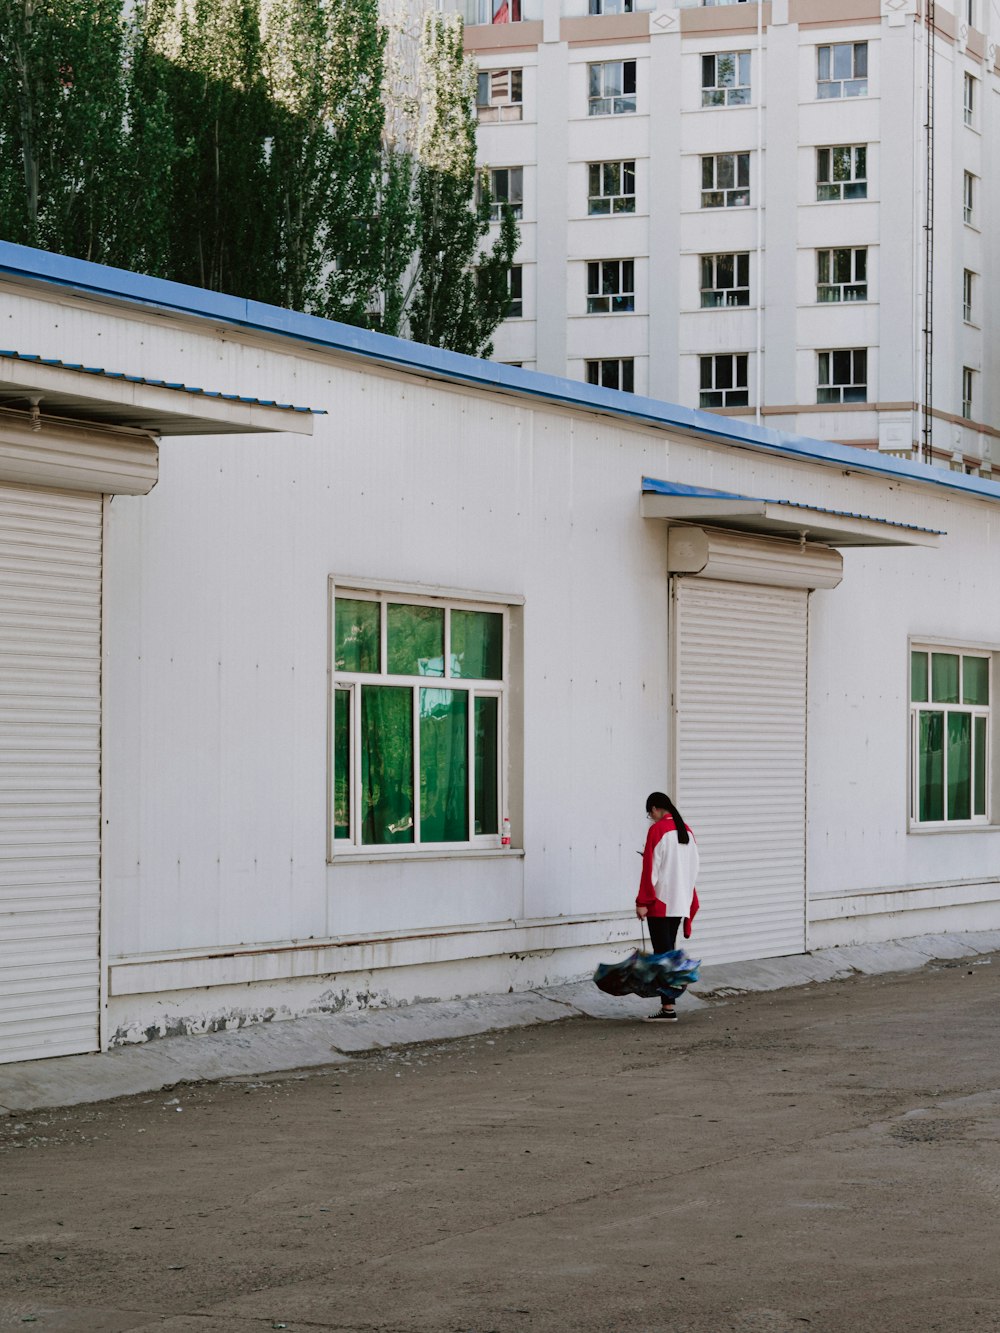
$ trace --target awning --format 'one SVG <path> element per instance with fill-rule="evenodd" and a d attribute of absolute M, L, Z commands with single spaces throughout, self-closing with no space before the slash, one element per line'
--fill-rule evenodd
<path fill-rule="evenodd" d="M 643 477 L 642 483 L 641 512 L 644 517 L 708 525 L 766 535 L 791 537 L 836 547 L 869 546 L 916 546 L 937 547 L 943 532 L 872 516 L 828 509 L 790 500 L 758 498 L 719 490 Z"/>
<path fill-rule="evenodd" d="M 161 436 L 238 433 L 279 432 L 312 435 L 314 415 L 325 414 L 321 410 L 150 378 L 0 349 L 0 408 L 24 413 L 35 422 L 51 418 L 77 423 L 148 432 Z"/>

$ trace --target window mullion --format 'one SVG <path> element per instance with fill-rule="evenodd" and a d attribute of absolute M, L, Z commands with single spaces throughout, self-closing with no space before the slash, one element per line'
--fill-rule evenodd
<path fill-rule="evenodd" d="M 413 704 L 412 709 L 413 792 L 414 846 L 419 846 L 421 842 L 421 767 L 420 744 L 420 686 L 414 685 L 412 689 Z"/>
<path fill-rule="evenodd" d="M 350 769 L 351 785 L 349 802 L 350 820 L 350 836 L 347 842 L 356 846 L 361 845 L 361 834 L 360 819 L 362 784 L 361 757 L 361 729 L 360 684 L 352 683 L 349 687 L 350 700 L 349 705 L 349 726 L 351 741 Z"/>
<path fill-rule="evenodd" d="M 474 703 L 475 691 L 469 688 L 466 692 L 466 705 L 467 753 L 466 758 L 468 779 L 467 784 L 467 835 L 470 842 L 476 840 L 475 815 L 475 708 Z"/>

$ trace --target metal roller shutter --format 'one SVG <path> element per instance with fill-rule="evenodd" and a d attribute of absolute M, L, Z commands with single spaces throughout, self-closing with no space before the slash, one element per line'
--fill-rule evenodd
<path fill-rule="evenodd" d="M 90 1051 L 98 1047 L 99 979 L 101 590 L 102 497 L 0 486 L 0 1062 Z"/>
<path fill-rule="evenodd" d="M 805 837 L 807 590 L 678 577 L 674 580 L 676 653 L 675 716 L 676 802 L 697 836 L 703 862 L 699 888 L 703 914 L 698 916 L 695 953 L 714 963 L 802 952 L 805 947 Z"/>

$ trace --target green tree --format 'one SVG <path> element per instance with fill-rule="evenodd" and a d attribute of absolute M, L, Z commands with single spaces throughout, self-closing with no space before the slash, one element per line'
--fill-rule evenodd
<path fill-rule="evenodd" d="M 126 156 L 125 83 L 126 31 L 118 0 L 7 0 L 0 8 L 0 159 L 5 165 L 0 177 L 0 234 L 11 240 L 105 262 L 114 259 L 122 203 L 119 186 Z"/>
<path fill-rule="evenodd" d="M 424 120 L 419 134 L 415 186 L 418 209 L 418 254 L 407 320 L 408 336 L 422 342 L 485 357 L 492 353 L 492 335 L 508 309 L 508 275 L 519 241 L 519 230 L 510 207 L 503 208 L 500 231 L 491 246 L 482 244 L 490 234 L 491 201 L 488 190 L 478 181 L 476 167 L 475 67 L 464 57 L 462 20 L 455 15 L 426 14 L 421 41 L 425 82 Z"/>
<path fill-rule="evenodd" d="M 133 0 L 124 19 L 121 0 L 9 0 L 0 6 L 0 151 L 8 168 L 0 174 L 0 234 L 5 238 L 384 330 L 474 354 L 489 355 L 493 331 L 506 313 L 509 268 L 519 240 L 509 209 L 490 244 L 490 198 L 477 193 L 473 66 L 464 58 L 461 19 L 427 13 L 394 56 L 387 53 L 388 30 L 379 20 L 378 0 Z"/>
<path fill-rule="evenodd" d="M 277 210 L 269 191 L 269 156 L 276 119 L 265 81 L 258 0 L 149 0 L 144 13 L 143 42 L 149 58 L 144 70 L 158 96 L 164 96 L 177 149 L 172 181 L 167 266 L 169 276 L 183 282 L 267 301 L 280 299 L 281 287 L 276 259 L 278 234 Z"/>
<path fill-rule="evenodd" d="M 265 14 L 265 60 L 269 96 L 277 112 L 269 161 L 269 192 L 279 211 L 277 256 L 282 304 L 353 323 L 365 322 L 381 284 L 384 218 L 381 213 L 384 114 L 382 88 L 386 34 L 379 21 L 377 0 L 273 0 Z"/>

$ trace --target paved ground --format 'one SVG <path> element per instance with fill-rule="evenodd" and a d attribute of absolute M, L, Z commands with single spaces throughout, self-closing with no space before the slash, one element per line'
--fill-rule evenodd
<path fill-rule="evenodd" d="M 298 1075 L 248 1076 L 69 1110 L 42 1110 L 0 1120 L 0 1329 L 30 1327 L 90 1332 L 248 1333 L 274 1328 L 405 1333 L 804 1333 L 993 1333 L 1000 1328 L 1000 1088 L 1000 956 L 944 961 L 905 975 L 866 977 L 706 1004 L 673 1027 L 582 1018 L 373 1054 Z"/>

